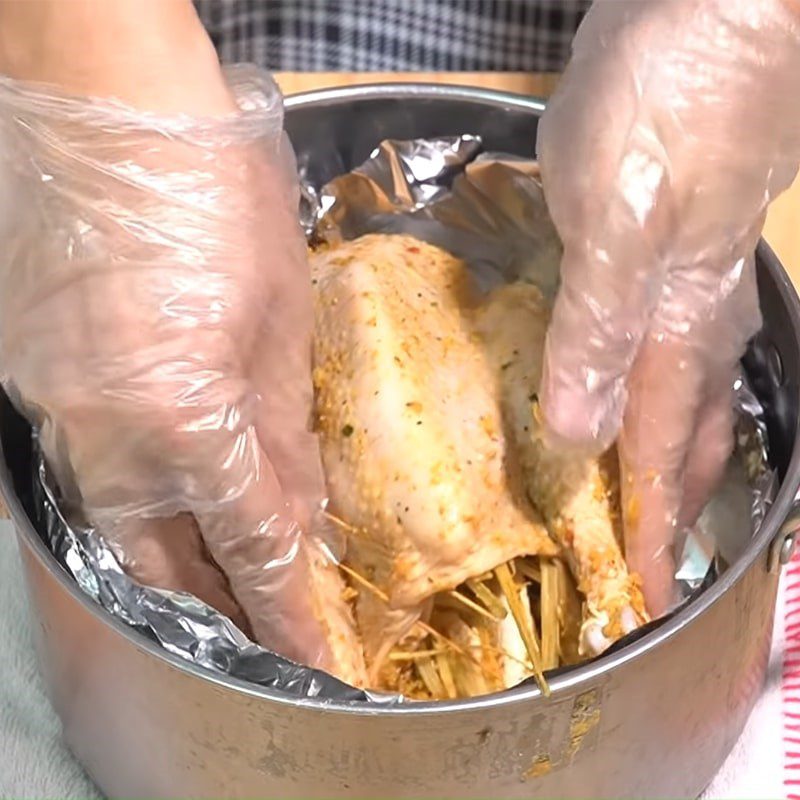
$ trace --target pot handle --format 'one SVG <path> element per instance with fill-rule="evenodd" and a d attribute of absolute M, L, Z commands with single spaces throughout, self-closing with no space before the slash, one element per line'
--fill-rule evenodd
<path fill-rule="evenodd" d="M 796 497 L 790 510 L 778 533 L 771 543 L 768 556 L 768 572 L 773 573 L 779 572 L 781 568 L 791 561 L 796 550 L 798 538 L 800 538 L 800 496 Z"/>

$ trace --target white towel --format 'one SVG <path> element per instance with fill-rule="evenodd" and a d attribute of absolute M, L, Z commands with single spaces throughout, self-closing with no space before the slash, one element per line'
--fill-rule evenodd
<path fill-rule="evenodd" d="M 102 797 L 60 740 L 60 725 L 49 705 L 36 669 L 19 561 L 10 524 L 2 520 L 0 524 L 0 799 L 11 800 L 54 798 L 65 800 L 94 800 Z M 788 796 L 784 787 L 784 735 L 782 705 L 782 676 L 786 610 L 795 605 L 800 609 L 800 573 L 796 585 L 781 592 L 776 617 L 776 625 L 768 684 L 740 741 L 715 780 L 702 797 L 712 800 L 779 800 Z M 796 750 L 800 751 L 800 733 L 798 733 Z M 791 701 L 791 691 L 787 691 L 787 700 Z"/>
<path fill-rule="evenodd" d="M 0 796 L 3 800 L 46 799 L 92 800 L 102 797 L 62 742 L 60 724 L 49 704 L 36 667 L 26 598 L 15 539 L 10 522 L 3 519 L 0 523 Z"/>

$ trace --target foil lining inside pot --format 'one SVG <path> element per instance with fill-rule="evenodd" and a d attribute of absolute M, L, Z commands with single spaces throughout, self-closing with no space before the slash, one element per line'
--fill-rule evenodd
<path fill-rule="evenodd" d="M 320 188 L 302 179 L 301 218 L 309 241 L 336 241 L 370 233 L 405 233 L 446 249 L 465 261 L 482 287 L 488 288 L 501 282 L 520 279 L 533 282 L 551 299 L 557 290 L 560 243 L 547 212 L 535 162 L 511 156 L 483 152 L 480 140 L 472 135 L 431 140 L 384 141 L 363 165 Z M 147 636 L 169 652 L 205 668 L 298 697 L 382 704 L 402 703 L 402 697 L 357 690 L 323 672 L 299 666 L 254 644 L 229 620 L 192 596 L 141 586 L 127 576 L 100 533 L 85 525 L 78 510 L 65 507 L 39 451 L 35 446 L 33 484 L 37 527 L 59 562 L 85 592 L 113 616 Z M 694 530 L 685 535 L 676 575 L 686 600 L 709 585 L 723 569 L 738 559 L 765 516 L 778 482 L 768 463 L 766 429 L 762 407 L 742 375 L 735 384 L 737 419 L 737 448 L 724 481 Z M 615 650 L 664 621 L 658 620 L 617 643 Z"/>

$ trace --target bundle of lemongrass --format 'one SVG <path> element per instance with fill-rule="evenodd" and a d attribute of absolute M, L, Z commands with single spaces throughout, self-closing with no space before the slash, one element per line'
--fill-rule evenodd
<path fill-rule="evenodd" d="M 414 700 L 445 700 L 482 695 L 509 688 L 532 676 L 545 694 L 549 692 L 544 672 L 580 661 L 578 650 L 581 621 L 581 599 L 569 570 L 560 558 L 516 558 L 489 572 L 470 579 L 456 589 L 435 595 L 428 618 L 417 622 L 412 631 L 393 648 L 381 670 L 379 684 L 371 688 L 399 693 Z M 388 604 L 390 599 L 368 580 L 342 564 L 349 583 L 348 599 L 353 601 L 361 591 L 369 592 Z"/>

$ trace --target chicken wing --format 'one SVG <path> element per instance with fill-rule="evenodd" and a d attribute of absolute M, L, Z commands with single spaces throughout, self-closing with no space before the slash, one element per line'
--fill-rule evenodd
<path fill-rule="evenodd" d="M 540 382 L 545 338 L 549 321 L 549 308 L 537 287 L 526 283 L 516 283 L 494 290 L 478 313 L 477 322 L 498 375 L 509 432 L 517 446 L 531 500 L 542 514 L 549 531 L 562 545 L 585 601 L 579 651 L 586 656 L 599 654 L 615 641 L 648 620 L 638 578 L 629 573 L 619 542 L 619 489 L 613 474 L 612 459 L 590 459 L 558 454 L 544 447 L 537 412 L 537 394 Z"/>

